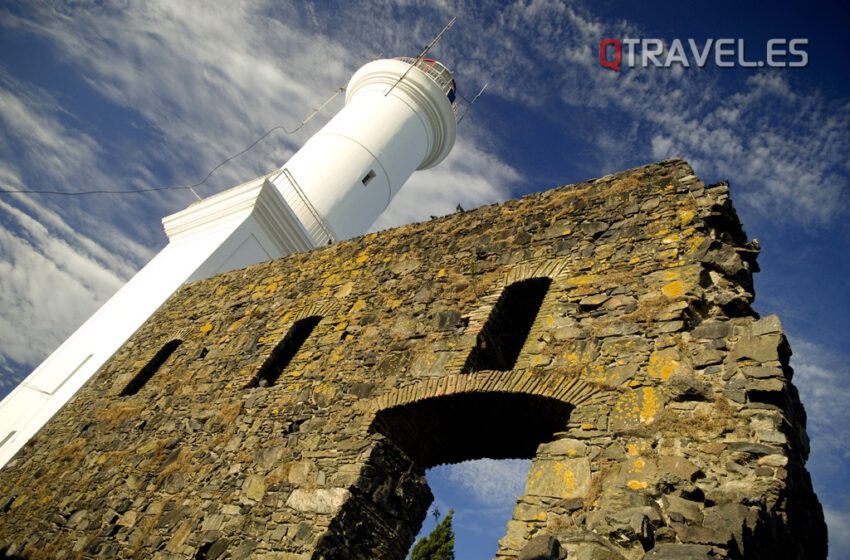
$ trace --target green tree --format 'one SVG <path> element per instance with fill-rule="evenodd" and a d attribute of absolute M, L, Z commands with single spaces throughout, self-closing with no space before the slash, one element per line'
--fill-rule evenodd
<path fill-rule="evenodd" d="M 454 534 L 452 526 L 453 510 L 450 510 L 446 516 L 435 528 L 430 534 L 422 538 L 416 543 L 411 552 L 410 560 L 454 560 Z"/>

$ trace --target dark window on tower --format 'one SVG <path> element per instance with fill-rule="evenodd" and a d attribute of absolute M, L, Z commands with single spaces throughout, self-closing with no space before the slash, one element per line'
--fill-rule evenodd
<path fill-rule="evenodd" d="M 370 170 L 362 179 L 362 183 L 364 186 L 368 186 L 368 185 L 376 176 L 376 174 L 374 170 Z"/>
<path fill-rule="evenodd" d="M 128 396 L 136 394 L 154 375 L 182 343 L 183 341 L 178 339 L 174 339 L 165 344 L 154 356 L 135 376 L 125 387 L 121 392 L 120 396 Z"/>
<path fill-rule="evenodd" d="M 322 318 L 318 316 L 311 316 L 295 322 L 284 337 L 272 351 L 248 387 L 269 386 L 274 384 Z"/>
<path fill-rule="evenodd" d="M 491 311 L 487 320 L 477 337 L 475 346 L 466 361 L 461 373 L 468 373 L 485 370 L 494 370 L 507 371 L 513 369 L 520 352 L 526 340 L 551 283 L 550 278 L 533 278 L 513 283 L 505 288 Z"/>

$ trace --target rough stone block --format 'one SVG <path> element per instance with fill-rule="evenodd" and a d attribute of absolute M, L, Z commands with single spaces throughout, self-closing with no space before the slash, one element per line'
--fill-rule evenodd
<path fill-rule="evenodd" d="M 540 445 L 538 449 L 538 455 L 562 456 L 570 458 L 583 457 L 587 455 L 587 445 L 583 442 L 579 440 L 568 438 L 557 439 L 551 442 Z"/>
<path fill-rule="evenodd" d="M 644 560 L 713 560 L 716 558 L 710 546 L 691 544 L 660 544 L 642 556 Z"/>
<path fill-rule="evenodd" d="M 759 336 L 774 333 L 782 333 L 783 329 L 780 318 L 777 315 L 773 314 L 755 321 L 750 327 L 750 331 L 753 336 Z"/>
<path fill-rule="evenodd" d="M 559 560 L 561 557 L 561 549 L 559 541 L 550 535 L 538 535 L 533 538 L 523 547 L 516 560 Z"/>
<path fill-rule="evenodd" d="M 780 345 L 783 343 L 784 337 L 778 334 L 770 334 L 761 336 L 750 336 L 742 337 L 734 346 L 731 357 L 735 360 L 749 359 L 761 363 L 779 360 L 780 356 Z"/>
<path fill-rule="evenodd" d="M 672 474 L 685 481 L 694 481 L 698 476 L 703 474 L 700 468 L 690 461 L 681 457 L 675 456 L 663 455 L 658 457 L 657 465 L 660 472 L 668 473 Z"/>
<path fill-rule="evenodd" d="M 526 488 L 526 494 L 536 496 L 545 496 L 563 499 L 568 498 L 585 497 L 589 491 L 591 480 L 590 463 L 587 458 L 577 458 L 575 459 L 540 459 L 533 462 L 528 477 Z"/>
<path fill-rule="evenodd" d="M 286 502 L 287 506 L 300 511 L 326 514 L 336 512 L 348 498 L 350 494 L 348 490 L 340 488 L 326 489 L 308 490 L 298 489 L 294 490 Z"/>

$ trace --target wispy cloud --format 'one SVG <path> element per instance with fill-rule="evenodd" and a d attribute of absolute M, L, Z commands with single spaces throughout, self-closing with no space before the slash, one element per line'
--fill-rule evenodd
<path fill-rule="evenodd" d="M 193 184 L 221 159 L 242 149 L 265 131 L 279 124 L 292 128 L 347 80 L 356 68 L 386 48 L 386 54 L 409 53 L 406 32 L 386 32 L 384 27 L 368 21 L 353 39 L 333 29 L 334 12 L 316 13 L 316 8 L 245 1 L 207 4 L 204 9 L 162 1 L 129 5 L 119 10 L 99 5 L 32 3 L 1 13 L 0 26 L 47 41 L 80 89 L 111 113 L 126 136 L 122 138 L 74 113 L 69 100 L 0 72 L 0 174 L 4 187 L 66 190 L 127 189 Z M 8 196 L 2 209 L 7 226 L 0 241 L 4 268 L 3 299 L 7 304 L 0 329 L 8 362 L 32 367 L 165 243 L 158 219 L 187 205 L 192 200 L 184 190 L 147 195 L 68 198 Z M 473 135 L 461 139 L 451 159 L 411 183 L 375 227 L 387 227 L 451 212 L 458 203 L 468 208 L 505 198 L 518 173 L 479 147 Z M 275 133 L 256 147 L 219 170 L 199 192 L 208 195 L 280 166 L 343 103 L 339 100 L 297 134 Z M 13 332 L 13 323 L 22 319 L 34 325 L 32 337 Z M 435 29 L 420 20 L 413 35 L 426 39 Z M 370 45 L 360 40 L 377 29 L 381 31 Z M 63 287 L 48 294 L 48 285 Z"/>
<path fill-rule="evenodd" d="M 846 382 L 850 377 L 850 355 L 841 356 L 818 344 L 801 338 L 795 338 L 791 340 L 794 351 L 792 362 L 795 372 L 794 380 L 800 391 L 808 415 L 808 431 L 812 439 L 812 456 L 810 467 L 814 470 L 819 470 L 826 479 L 842 479 L 850 469 L 850 434 L 845 430 L 835 430 L 836 426 L 850 425 L 850 409 L 847 405 L 850 401 L 850 388 Z"/>
<path fill-rule="evenodd" d="M 470 494 L 477 503 L 478 507 L 502 508 L 512 508 L 517 497 L 524 493 L 525 481 L 530 465 L 530 461 L 520 459 L 502 460 L 482 459 L 445 466 L 447 479 Z"/>
<path fill-rule="evenodd" d="M 824 506 L 824 511 L 829 529 L 830 558 L 850 558 L 850 498 L 846 491 L 846 478 L 850 468 L 850 437 L 844 427 L 850 424 L 850 389 L 847 385 L 847 380 L 850 376 L 850 355 L 836 353 L 816 343 L 796 337 L 791 342 L 795 352 L 791 359 L 795 372 L 794 380 L 799 390 L 806 409 L 808 420 L 807 431 L 811 440 L 811 454 L 807 466 L 813 477 L 819 498 Z"/>
<path fill-rule="evenodd" d="M 485 152 L 463 137 L 457 143 L 448 158 L 435 168 L 415 173 L 375 223 L 372 229 L 378 230 L 427 219 L 431 216 L 440 216 L 454 212 L 458 204 L 466 210 L 490 203 L 503 201 L 510 197 L 510 188 L 520 180 L 519 173 L 490 153 Z"/>
<path fill-rule="evenodd" d="M 95 306 L 120 287 L 124 280 L 101 264 L 83 246 L 98 247 L 95 241 L 75 235 L 73 244 L 68 242 L 59 232 L 50 230 L 27 214 L 0 200 L 0 215 L 7 227 L 0 230 L 0 277 L 4 278 L 0 286 L 0 306 L 3 310 L 0 320 L 0 338 L 4 342 L 3 353 L 17 363 L 30 364 L 42 357 L 45 349 L 55 347 L 75 324 L 81 323 Z M 21 329 L 22 319 L 28 327 Z"/>
<path fill-rule="evenodd" d="M 843 559 L 850 557 L 850 508 L 842 510 L 838 510 L 826 507 L 824 512 L 829 529 L 829 558 L 836 560 Z"/>

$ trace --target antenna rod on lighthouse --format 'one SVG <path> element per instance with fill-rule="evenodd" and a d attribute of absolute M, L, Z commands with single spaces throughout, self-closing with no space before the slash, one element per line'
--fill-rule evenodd
<path fill-rule="evenodd" d="M 419 54 L 414 60 L 409 69 L 403 73 L 393 85 L 385 92 L 384 96 L 388 96 L 396 86 L 404 79 L 411 68 L 416 67 L 430 50 L 432 48 L 440 41 L 443 36 L 454 24 L 457 18 L 455 15 L 450 21 Z"/>
<path fill-rule="evenodd" d="M 472 100 L 468 105 L 467 109 L 463 113 L 458 119 L 458 124 L 460 124 L 463 119 L 470 110 L 475 103 L 484 92 L 490 83 L 488 82 L 484 84 L 484 85 L 478 93 Z"/>

